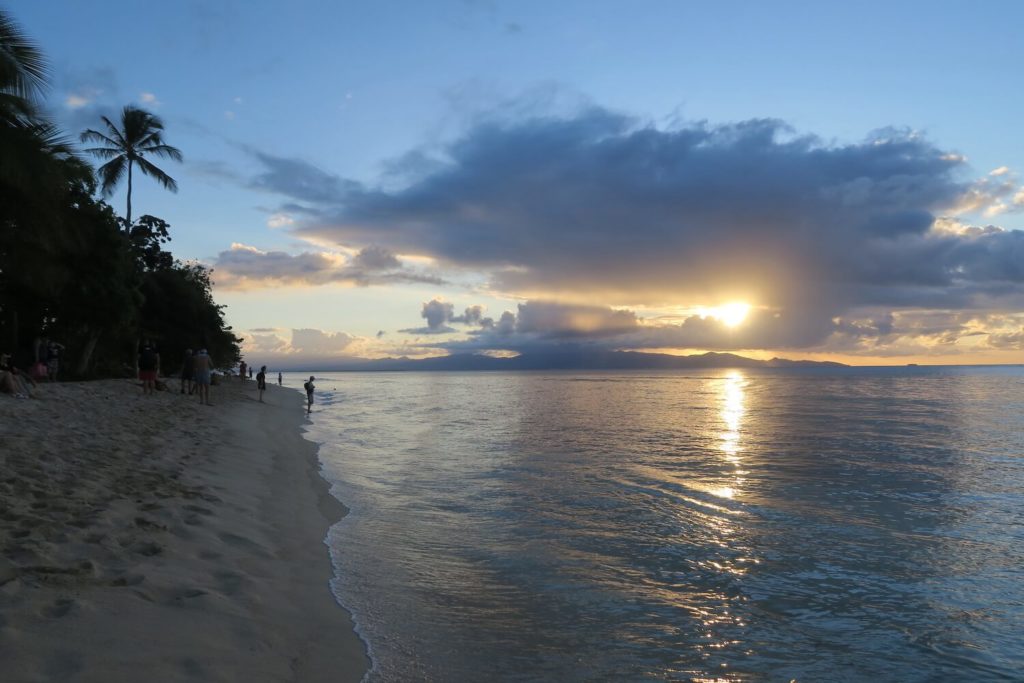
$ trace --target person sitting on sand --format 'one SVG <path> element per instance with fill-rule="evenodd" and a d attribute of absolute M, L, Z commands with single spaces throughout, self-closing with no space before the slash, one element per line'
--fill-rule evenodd
<path fill-rule="evenodd" d="M 307 393 L 307 415 L 311 414 L 311 407 L 314 401 L 314 396 L 315 386 L 312 381 L 316 380 L 314 376 L 310 376 L 309 380 L 305 384 L 304 382 L 304 387 Z"/>
<path fill-rule="evenodd" d="M 144 395 L 153 395 L 155 392 L 155 384 L 158 376 L 160 365 L 160 358 L 154 347 L 149 342 L 145 342 L 139 356 L 139 378 L 143 383 Z"/>
<path fill-rule="evenodd" d="M 259 401 L 263 403 L 263 394 L 266 389 L 266 366 L 262 366 L 260 370 L 256 376 L 258 393 L 259 395 Z"/>
<path fill-rule="evenodd" d="M 15 398 L 35 398 L 34 390 L 36 383 L 30 375 L 21 371 L 14 366 L 10 354 L 0 354 L 0 391 L 13 394 Z"/>
<path fill-rule="evenodd" d="M 212 405 L 209 400 L 209 392 L 210 388 L 212 363 L 206 349 L 201 349 L 195 357 L 194 363 L 195 377 L 200 403 L 207 405 Z"/>

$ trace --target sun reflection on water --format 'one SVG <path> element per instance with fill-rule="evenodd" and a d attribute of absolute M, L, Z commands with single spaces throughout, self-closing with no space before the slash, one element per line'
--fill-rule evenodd
<path fill-rule="evenodd" d="M 720 401 L 722 406 L 720 416 L 726 429 L 721 433 L 719 447 L 726 461 L 734 466 L 735 485 L 716 488 L 715 495 L 731 499 L 737 496 L 744 481 L 743 476 L 748 473 L 742 468 L 741 447 L 741 430 L 744 413 L 744 388 L 746 380 L 740 371 L 732 371 L 723 378 Z"/>

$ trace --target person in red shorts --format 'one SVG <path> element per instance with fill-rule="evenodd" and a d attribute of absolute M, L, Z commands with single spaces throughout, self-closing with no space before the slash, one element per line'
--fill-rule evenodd
<path fill-rule="evenodd" d="M 159 371 L 160 365 L 160 357 L 153 345 L 146 341 L 139 355 L 139 378 L 143 383 L 144 395 L 151 395 L 155 393 L 155 385 Z"/>

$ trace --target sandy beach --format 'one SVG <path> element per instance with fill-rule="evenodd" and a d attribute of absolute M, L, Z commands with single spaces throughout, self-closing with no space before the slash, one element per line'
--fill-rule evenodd
<path fill-rule="evenodd" d="M 263 404 L 256 401 L 255 381 L 212 387 L 213 407 L 200 406 L 195 398 L 165 391 L 143 398 L 138 383 L 124 380 L 43 385 L 38 401 L 0 396 L 0 657 L 3 681 L 359 681 L 368 665 L 363 645 L 353 632 L 350 616 L 333 599 L 329 587 L 332 570 L 323 539 L 328 527 L 346 513 L 320 478 L 315 445 L 301 438 L 302 399 L 298 391 L 270 387 Z"/>

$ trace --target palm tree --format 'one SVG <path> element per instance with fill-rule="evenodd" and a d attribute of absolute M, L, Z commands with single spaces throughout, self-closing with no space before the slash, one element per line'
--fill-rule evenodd
<path fill-rule="evenodd" d="M 37 99 L 46 89 L 49 70 L 42 52 L 20 29 L 7 13 L 0 10 L 0 183 L 20 192 L 33 193 L 44 185 L 46 180 L 53 180 L 52 174 L 45 171 L 53 157 L 66 155 L 69 150 L 55 127 L 44 119 L 37 106 Z"/>
<path fill-rule="evenodd" d="M 42 93 L 47 83 L 48 67 L 42 53 L 7 14 L 0 9 L 0 116 L 5 124 L 16 119 L 32 118 L 35 113 L 34 98 Z"/>
<path fill-rule="evenodd" d="M 84 131 L 81 135 L 82 142 L 98 142 L 107 146 L 86 149 L 85 151 L 108 161 L 98 169 L 102 193 L 109 197 L 127 169 L 128 186 L 127 191 L 127 226 L 131 227 L 131 215 L 132 171 L 136 163 L 143 174 L 155 178 L 164 188 L 177 192 L 177 183 L 172 177 L 146 159 L 147 154 L 182 161 L 182 153 L 176 148 L 165 144 L 162 139 L 163 123 L 156 115 L 128 104 L 122 109 L 120 130 L 106 117 L 101 117 L 107 128 L 107 134 L 91 129 Z"/>

